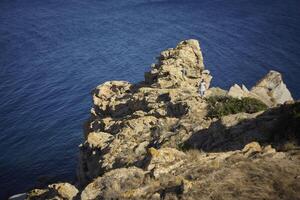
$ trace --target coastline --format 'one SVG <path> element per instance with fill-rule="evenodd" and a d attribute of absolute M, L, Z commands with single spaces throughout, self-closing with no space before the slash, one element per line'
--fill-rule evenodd
<path fill-rule="evenodd" d="M 256 196 L 272 198 L 279 194 L 276 188 L 265 193 L 269 188 L 271 183 L 268 179 L 284 185 L 292 184 L 297 188 L 298 171 L 297 166 L 300 160 L 297 155 L 299 138 L 295 133 L 298 127 L 290 124 L 285 120 L 300 120 L 292 114 L 299 111 L 299 102 L 295 102 L 283 81 L 281 74 L 275 71 L 271 71 L 249 90 L 244 86 L 234 85 L 227 91 L 220 88 L 208 88 L 213 77 L 203 64 L 203 58 L 199 44 L 197 40 L 186 40 L 179 43 L 176 47 L 163 51 L 160 55 L 157 63 L 153 64 L 150 72 L 145 73 L 145 81 L 137 84 L 131 84 L 125 81 L 109 81 L 100 85 L 92 92 L 93 98 L 93 105 L 90 118 L 86 124 L 84 134 L 84 141 L 80 146 L 80 153 L 78 173 L 79 183 L 75 186 L 68 183 L 60 183 L 52 184 L 43 189 L 34 189 L 27 193 L 27 199 L 49 199 L 54 197 L 58 199 L 81 199 L 85 200 L 114 198 L 121 199 L 154 199 L 169 198 L 173 199 L 184 198 L 192 199 L 205 198 L 209 195 L 211 189 L 215 188 L 215 196 L 226 194 L 226 199 L 234 198 L 236 194 L 243 195 L 244 200 Z M 280 195 L 285 198 L 298 196 L 298 189 L 285 190 L 281 187 Z M 205 98 L 201 98 L 198 93 L 199 82 L 205 80 L 208 89 Z M 260 189 L 256 187 L 257 179 L 251 179 L 248 174 L 252 172 L 263 179 Z M 282 124 L 291 130 L 285 133 L 279 131 Z M 206 177 L 208 173 L 217 173 L 217 177 Z M 289 172 L 284 174 L 279 170 L 288 168 Z M 219 188 L 216 184 L 220 181 L 224 186 Z M 246 181 L 241 185 L 237 181 Z M 256 189 L 247 191 L 246 188 Z"/>

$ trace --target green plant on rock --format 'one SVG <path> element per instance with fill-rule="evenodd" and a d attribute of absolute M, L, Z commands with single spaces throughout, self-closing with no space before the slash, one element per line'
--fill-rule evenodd
<path fill-rule="evenodd" d="M 208 104 L 208 117 L 214 118 L 215 117 L 219 118 L 226 115 L 239 113 L 242 112 L 249 113 L 253 113 L 265 110 L 269 107 L 259 100 L 253 98 L 247 97 L 239 99 L 228 96 L 211 96 L 206 99 Z"/>

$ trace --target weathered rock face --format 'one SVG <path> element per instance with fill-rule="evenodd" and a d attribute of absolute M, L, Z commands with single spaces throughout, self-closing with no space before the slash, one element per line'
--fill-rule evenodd
<path fill-rule="evenodd" d="M 276 105 L 285 103 L 285 102 L 289 101 L 293 101 L 293 99 L 290 92 L 283 81 L 282 76 L 279 72 L 273 71 L 271 71 L 263 78 L 249 91 L 243 84 L 241 88 L 240 86 L 236 84 L 231 87 L 228 92 L 228 95 L 236 98 L 249 97 L 255 98 L 260 100 L 270 107 L 276 106 Z"/>
<path fill-rule="evenodd" d="M 200 126 L 202 121 L 206 121 L 204 117 L 206 113 L 206 104 L 199 96 L 197 92 L 198 84 L 201 79 L 206 79 L 208 86 L 212 78 L 208 70 L 204 70 L 203 60 L 198 41 L 194 40 L 180 42 L 176 48 L 167 50 L 162 52 L 158 62 L 146 76 L 145 82 L 134 85 L 123 81 L 115 81 L 107 82 L 97 87 L 93 93 L 93 98 L 94 106 L 92 110 L 92 116 L 87 124 L 85 137 L 86 141 L 81 146 L 80 166 L 78 171 L 80 182 L 84 185 L 106 172 L 116 168 L 143 165 L 148 148 L 153 147 L 157 148 L 164 147 L 176 147 L 186 138 L 190 135 L 192 130 Z M 207 126 L 204 122 L 203 126 Z"/>
<path fill-rule="evenodd" d="M 142 169 L 137 168 L 133 167 L 134 168 L 130 168 L 124 169 L 126 168 L 117 169 L 107 173 L 103 176 L 98 178 L 86 187 L 83 191 L 81 195 L 82 200 L 105 199 L 111 199 L 124 198 L 129 197 L 130 192 L 138 189 L 143 184 L 146 174 Z"/>
<path fill-rule="evenodd" d="M 284 83 L 282 79 L 282 77 L 280 73 L 275 71 L 271 71 L 261 80 L 251 89 L 251 93 L 256 94 L 260 100 L 267 104 L 268 106 L 273 105 L 282 104 L 287 101 L 293 101 L 291 94 Z"/>
<path fill-rule="evenodd" d="M 299 174 L 300 154 L 295 154 L 291 152 L 278 152 L 270 146 L 262 147 L 257 141 L 246 145 L 242 150 L 240 150 L 218 153 L 203 153 L 194 150 L 186 152 L 184 158 L 183 153 L 173 149 L 169 149 L 171 156 L 167 155 L 167 160 L 163 156 L 159 158 L 152 157 L 149 166 L 154 165 L 161 169 L 167 169 L 162 166 L 166 166 L 170 170 L 160 173 L 153 178 L 155 174 L 155 168 L 151 171 L 147 171 L 137 168 L 123 168 L 113 170 L 96 179 L 85 188 L 81 195 L 81 199 L 85 200 L 104 199 L 205 199 L 209 196 L 215 199 L 251 199 L 255 198 L 264 199 L 298 199 L 299 195 L 300 183 L 296 175 Z M 165 149 L 161 149 L 153 154 L 162 155 L 166 153 Z M 174 165 L 176 159 L 182 162 Z"/>
<path fill-rule="evenodd" d="M 207 91 L 206 96 L 232 96 L 236 98 L 251 97 L 260 99 L 272 108 L 264 112 L 252 113 L 239 113 L 218 118 L 209 118 L 207 114 L 207 99 L 199 97 L 198 90 L 199 83 L 203 78 L 209 86 L 212 77 L 204 67 L 203 60 L 198 41 L 194 40 L 188 40 L 179 43 L 176 48 L 166 50 L 162 52 L 156 64 L 152 65 L 151 71 L 145 74 L 145 81 L 134 85 L 124 81 L 109 81 L 98 86 L 93 92 L 93 106 L 90 117 L 85 127 L 84 140 L 80 147 L 80 154 L 78 174 L 80 192 L 72 185 L 64 183 L 50 185 L 45 189 L 35 189 L 28 193 L 27 199 L 75 199 L 90 200 L 125 199 L 215 199 L 299 199 L 300 193 L 300 156 L 299 145 L 300 141 L 299 130 L 300 102 L 273 107 L 293 99 L 282 80 L 281 75 L 272 71 L 254 87 L 250 91 L 244 86 L 235 85 L 228 91 L 218 88 L 212 88 Z"/>
<path fill-rule="evenodd" d="M 59 183 L 57 184 L 53 184 L 48 186 L 48 188 L 44 189 L 35 189 L 29 192 L 26 198 L 26 199 L 31 200 L 43 200 L 47 199 L 66 200 L 74 200 L 79 192 L 76 187 L 68 183 Z"/>
<path fill-rule="evenodd" d="M 229 89 L 228 94 L 228 95 L 233 97 L 235 98 L 239 98 L 239 99 L 244 97 L 248 97 L 250 96 L 249 91 L 246 87 L 247 86 L 242 85 L 242 87 L 238 86 L 240 85 L 235 84 Z"/>
<path fill-rule="evenodd" d="M 198 86 L 200 77 L 206 80 L 207 84 L 209 84 L 212 77 L 209 75 L 209 71 L 204 71 L 204 67 L 202 54 L 200 50 L 199 42 L 196 40 L 186 40 L 178 44 L 176 48 L 173 48 L 163 51 L 158 59 L 158 63 L 153 65 L 151 71 L 145 74 L 145 81 L 147 84 L 154 85 L 161 88 L 171 88 L 191 86 Z"/>
<path fill-rule="evenodd" d="M 146 167 L 147 171 L 151 171 L 153 176 L 156 178 L 159 178 L 161 174 L 167 174 L 171 172 L 175 169 L 181 166 L 186 160 L 185 161 L 186 156 L 184 153 L 173 148 L 161 148 L 160 150 L 156 150 L 156 149 L 152 147 L 148 149 L 150 154 L 149 157 L 150 160 Z"/>

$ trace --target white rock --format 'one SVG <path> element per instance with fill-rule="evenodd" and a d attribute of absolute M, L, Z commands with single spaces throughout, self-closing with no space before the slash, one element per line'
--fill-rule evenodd
<path fill-rule="evenodd" d="M 293 99 L 290 92 L 287 88 L 285 83 L 283 82 L 282 75 L 278 72 L 272 70 L 262 79 L 251 89 L 251 93 L 257 95 L 257 99 L 258 98 L 262 101 L 269 106 L 276 106 L 276 105 L 285 103 L 287 101 L 293 101 Z"/>
<path fill-rule="evenodd" d="M 242 86 L 242 89 L 239 85 L 235 84 L 229 89 L 228 94 L 228 95 L 235 98 L 239 98 L 240 100 L 240 98 L 247 97 L 249 92 L 247 91 L 249 90 L 245 89 L 246 88 Z"/>

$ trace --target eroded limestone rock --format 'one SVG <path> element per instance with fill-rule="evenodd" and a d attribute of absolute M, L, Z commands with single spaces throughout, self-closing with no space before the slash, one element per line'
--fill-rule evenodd
<path fill-rule="evenodd" d="M 282 75 L 278 72 L 272 70 L 264 77 L 249 91 L 244 85 L 240 86 L 236 84 L 233 85 L 229 90 L 227 94 L 227 95 L 231 96 L 235 98 L 239 98 L 250 97 L 258 99 L 265 103 L 267 106 L 271 107 L 275 106 L 279 104 L 283 104 L 287 102 L 293 101 L 293 99 L 290 92 L 287 88 L 285 83 L 283 82 Z"/>
<path fill-rule="evenodd" d="M 139 188 L 143 183 L 145 177 L 145 173 L 143 170 L 133 167 L 135 168 L 130 168 L 126 169 L 126 168 L 117 169 L 107 173 L 103 176 L 96 179 L 91 183 L 82 191 L 81 196 L 81 200 L 107 199 L 124 198 L 129 197 L 129 193 Z"/>
<path fill-rule="evenodd" d="M 251 89 L 251 93 L 256 94 L 261 101 L 270 106 L 273 106 L 279 104 L 283 104 L 284 102 L 293 100 L 293 99 L 290 92 L 287 88 L 285 83 L 283 82 L 282 75 L 278 72 L 272 70 Z"/>
<path fill-rule="evenodd" d="M 185 159 L 186 155 L 184 153 L 173 148 L 162 148 L 158 150 L 154 148 L 150 148 L 149 151 L 150 154 L 149 158 L 150 160 L 148 166 L 147 164 L 147 169 L 148 171 L 152 171 L 154 177 L 158 177 L 162 174 L 172 173 L 172 171 L 181 166 L 186 161 Z"/>
<path fill-rule="evenodd" d="M 161 88 L 166 88 L 189 87 L 189 86 L 196 87 L 199 83 L 199 79 L 205 79 L 208 86 L 212 78 L 210 75 L 208 70 L 204 71 L 203 57 L 200 48 L 198 40 L 187 40 L 179 43 L 176 48 L 173 48 L 163 51 L 158 59 L 158 63 L 153 65 L 151 71 L 145 74 L 145 82 L 151 85 L 156 85 Z"/>
<path fill-rule="evenodd" d="M 80 158 L 80 164 L 78 172 L 80 183 L 84 185 L 106 172 L 117 168 L 133 166 L 141 167 L 147 155 L 147 149 L 151 147 L 159 148 L 164 147 L 178 147 L 198 126 L 207 126 L 204 117 L 206 114 L 206 103 L 198 96 L 198 83 L 204 78 L 209 86 L 212 77 L 208 70 L 204 70 L 203 57 L 197 40 L 187 40 L 178 44 L 176 48 L 167 50 L 162 52 L 158 62 L 146 76 L 145 82 L 133 85 L 124 81 L 116 81 L 106 82 L 98 86 L 93 92 L 93 100 L 94 106 L 91 112 L 90 120 L 87 122 L 85 134 L 85 143 L 81 145 Z"/>
<path fill-rule="evenodd" d="M 300 154 L 294 154 L 291 152 L 280 153 L 266 154 L 265 151 L 270 151 L 271 147 L 262 147 L 256 141 L 246 145 L 243 150 L 232 151 L 216 153 L 204 153 L 194 150 L 188 151 L 184 154 L 169 149 L 176 158 L 168 159 L 164 159 L 162 155 L 168 152 L 164 149 L 159 150 L 151 149 L 150 152 L 156 156 L 162 156 L 153 168 L 148 172 L 138 168 L 123 168 L 113 170 L 96 179 L 85 188 L 81 195 L 81 200 L 110 199 L 207 199 L 207 195 L 212 195 L 216 198 L 228 199 L 234 199 L 238 193 L 240 199 L 250 199 L 258 197 L 264 197 L 267 199 L 274 199 L 280 195 L 282 199 L 298 199 L 300 183 L 295 175 L 299 173 L 300 169 L 297 167 L 300 162 Z M 159 174 L 159 176 L 152 177 L 152 173 L 155 167 L 169 167 L 173 165 L 177 159 L 185 161 L 173 168 L 172 172 Z M 280 192 L 274 185 L 282 185 Z M 259 180 L 259 186 L 256 185 Z M 268 194 L 264 193 L 268 190 Z M 292 185 L 294 187 L 287 187 Z"/>
<path fill-rule="evenodd" d="M 59 183 L 50 185 L 45 189 L 35 189 L 29 192 L 26 198 L 28 200 L 46 200 L 50 199 L 63 200 L 74 200 L 76 197 L 79 191 L 78 190 L 76 187 L 68 183 Z"/>
<path fill-rule="evenodd" d="M 249 91 L 246 87 L 247 86 L 242 85 L 242 87 L 238 86 L 240 85 L 235 84 L 229 89 L 228 94 L 228 95 L 234 97 L 234 98 L 238 98 L 240 99 L 244 97 L 248 97 L 250 96 Z"/>

